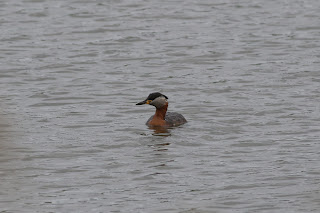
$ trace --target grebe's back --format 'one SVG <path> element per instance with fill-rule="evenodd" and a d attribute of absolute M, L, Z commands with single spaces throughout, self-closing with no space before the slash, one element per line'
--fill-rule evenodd
<path fill-rule="evenodd" d="M 187 121 L 184 117 L 184 116 L 179 113 L 175 112 L 167 112 L 165 116 L 165 120 L 167 124 L 167 126 L 177 126 L 181 125 L 185 123 L 187 123 Z M 154 115 L 152 115 L 148 120 L 146 123 L 146 125 L 149 125 L 150 121 L 153 119 Z"/>

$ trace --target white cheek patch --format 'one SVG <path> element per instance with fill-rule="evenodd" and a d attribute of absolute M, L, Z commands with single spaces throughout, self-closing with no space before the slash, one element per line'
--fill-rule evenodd
<path fill-rule="evenodd" d="M 150 104 L 156 107 L 156 108 L 160 108 L 164 106 L 167 102 L 167 99 L 165 97 L 161 96 L 162 97 L 159 97 L 153 100 Z"/>

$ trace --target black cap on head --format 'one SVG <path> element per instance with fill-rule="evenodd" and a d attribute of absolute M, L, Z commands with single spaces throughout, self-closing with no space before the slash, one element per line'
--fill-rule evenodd
<path fill-rule="evenodd" d="M 161 96 L 166 97 L 164 98 L 168 99 L 168 97 L 164 95 L 159 92 L 157 92 L 149 94 L 148 98 L 146 99 L 149 100 L 153 100 Z"/>
<path fill-rule="evenodd" d="M 149 94 L 149 95 L 146 100 L 143 101 L 136 104 L 137 105 L 148 104 L 155 99 L 162 96 L 166 98 L 167 100 L 168 98 L 168 97 L 164 95 L 159 92 L 157 92 L 153 93 Z"/>

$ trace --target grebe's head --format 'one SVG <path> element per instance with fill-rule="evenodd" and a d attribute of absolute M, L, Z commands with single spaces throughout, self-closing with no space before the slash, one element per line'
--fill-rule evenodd
<path fill-rule="evenodd" d="M 167 101 L 168 97 L 158 92 L 154 93 L 149 94 L 149 96 L 143 101 L 136 104 L 136 105 L 140 105 L 147 104 L 155 106 L 157 108 L 161 108 L 167 104 Z"/>

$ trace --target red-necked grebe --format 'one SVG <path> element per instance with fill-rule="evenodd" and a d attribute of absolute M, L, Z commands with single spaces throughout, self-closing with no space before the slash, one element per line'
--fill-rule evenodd
<path fill-rule="evenodd" d="M 168 104 L 168 100 L 167 102 L 168 97 L 158 92 L 154 93 L 152 93 L 148 96 L 146 100 L 143 101 L 136 104 L 136 105 L 140 105 L 147 104 L 152 105 L 156 107 L 156 111 L 154 115 L 150 117 L 146 124 L 146 125 L 151 126 L 166 126 L 170 127 L 173 126 L 177 126 L 186 123 L 187 121 L 181 114 L 174 112 L 167 112 Z"/>

